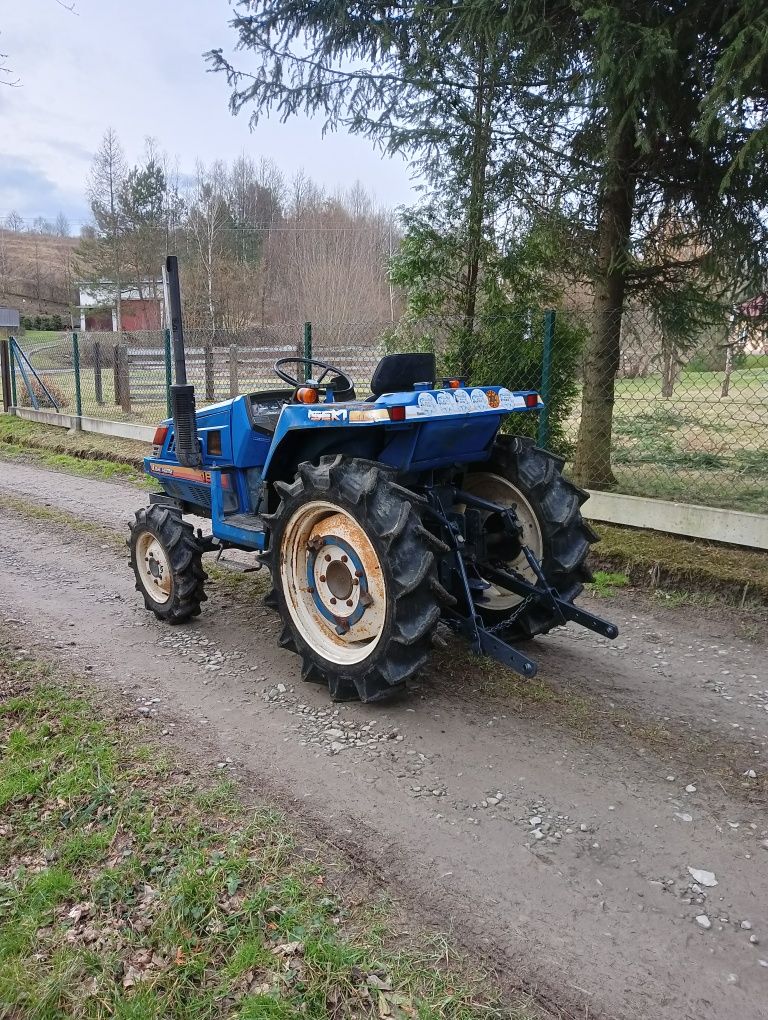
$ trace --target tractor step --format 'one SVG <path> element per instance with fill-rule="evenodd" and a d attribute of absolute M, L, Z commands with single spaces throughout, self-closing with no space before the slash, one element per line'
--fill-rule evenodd
<path fill-rule="evenodd" d="M 264 530 L 260 517 L 252 514 L 240 513 L 224 515 L 224 523 L 229 526 L 233 526 L 246 531 L 257 532 L 263 532 Z"/>
<path fill-rule="evenodd" d="M 236 513 L 219 517 L 214 512 L 213 523 L 213 532 L 216 538 L 224 543 L 241 547 L 247 550 L 262 551 L 266 543 L 266 534 L 260 517 L 252 514 Z"/>

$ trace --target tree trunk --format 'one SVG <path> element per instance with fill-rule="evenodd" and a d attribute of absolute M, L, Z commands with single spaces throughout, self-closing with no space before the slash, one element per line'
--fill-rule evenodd
<path fill-rule="evenodd" d="M 674 391 L 674 387 L 677 380 L 678 369 L 677 360 L 674 348 L 670 340 L 666 340 L 663 345 L 662 366 L 662 385 L 661 392 L 662 398 L 667 399 L 672 398 Z"/>
<path fill-rule="evenodd" d="M 729 343 L 726 347 L 725 372 L 721 388 L 721 397 L 724 398 L 729 396 L 730 384 L 733 367 L 733 345 Z"/>
<path fill-rule="evenodd" d="M 594 286 L 592 330 L 586 344 L 580 425 L 574 464 L 574 479 L 582 486 L 600 489 L 615 483 L 611 465 L 612 423 L 615 394 L 615 378 L 620 362 L 621 323 L 626 287 L 627 261 L 634 202 L 635 182 L 631 164 L 634 147 L 634 126 L 628 120 L 616 133 L 606 160 L 606 177 L 598 223 L 596 276 Z"/>
<path fill-rule="evenodd" d="M 479 55 L 473 124 L 473 144 L 470 189 L 467 213 L 467 269 L 462 303 L 463 327 L 459 353 L 458 373 L 463 377 L 471 377 L 473 365 L 473 337 L 483 233 L 486 208 L 487 175 L 491 136 L 491 121 L 494 97 L 494 74 L 487 68 L 485 44 L 481 44 Z"/>

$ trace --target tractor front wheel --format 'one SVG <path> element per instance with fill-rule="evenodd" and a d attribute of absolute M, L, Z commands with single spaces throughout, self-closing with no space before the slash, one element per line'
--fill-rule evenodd
<path fill-rule="evenodd" d="M 202 601 L 206 600 L 204 584 L 207 577 L 202 566 L 202 551 L 195 538 L 192 525 L 183 520 L 180 514 L 157 504 L 136 511 L 135 521 L 130 524 L 130 536 L 127 543 L 130 551 L 129 563 L 134 572 L 137 590 L 143 595 L 146 608 L 154 613 L 157 618 L 172 624 L 181 623 L 200 614 Z"/>
<path fill-rule="evenodd" d="M 292 484 L 276 483 L 282 499 L 275 514 L 266 519 L 269 532 L 269 562 L 274 589 L 267 601 L 278 609 L 284 624 L 280 645 L 298 653 L 303 660 L 302 679 L 328 683 L 334 701 L 358 698 L 367 703 L 388 697 L 425 663 L 440 616 L 440 599 L 451 599 L 438 583 L 434 553 L 437 541 L 424 527 L 405 490 L 395 484 L 393 473 L 372 462 L 338 456 L 322 458 L 318 464 L 302 463 Z"/>

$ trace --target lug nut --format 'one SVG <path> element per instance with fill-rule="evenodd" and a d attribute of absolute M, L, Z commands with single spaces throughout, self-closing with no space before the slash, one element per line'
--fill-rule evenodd
<path fill-rule="evenodd" d="M 330 554 L 326 554 L 325 556 L 325 560 L 328 562 L 330 562 L 332 558 Z"/>
<path fill-rule="evenodd" d="M 332 605 L 336 605 L 337 601 L 336 598 L 332 597 L 330 600 L 330 602 Z"/>
<path fill-rule="evenodd" d="M 351 600 L 347 600 L 346 604 L 348 607 L 352 607 L 353 603 L 353 601 Z"/>
<path fill-rule="evenodd" d="M 343 554 L 341 557 L 341 562 L 346 563 L 348 560 L 348 558 L 346 554 Z"/>
<path fill-rule="evenodd" d="M 358 578 L 356 577 L 352 580 L 353 585 L 358 586 L 359 584 L 360 583 Z"/>
<path fill-rule="evenodd" d="M 319 581 L 324 583 L 326 580 L 326 576 L 324 575 L 320 575 Z"/>

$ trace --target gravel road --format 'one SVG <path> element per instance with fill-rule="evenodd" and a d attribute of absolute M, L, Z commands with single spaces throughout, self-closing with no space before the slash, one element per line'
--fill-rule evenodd
<path fill-rule="evenodd" d="M 478 672 L 453 644 L 398 704 L 332 706 L 324 689 L 299 682 L 296 657 L 276 646 L 277 620 L 268 610 L 215 593 L 194 625 L 166 628 L 142 609 L 126 563 L 100 538 L 20 517 L 7 508 L 0 509 L 3 593 L 0 619 L 27 649 L 37 644 L 93 678 L 94 688 L 129 705 L 159 732 L 283 805 L 385 880 L 419 912 L 491 962 L 510 985 L 528 988 L 569 1016 L 667 1020 L 768 1016 L 768 812 L 761 792 L 768 767 L 768 675 L 764 647 L 736 638 L 727 619 L 714 613 L 655 610 L 629 597 L 597 603 L 597 611 L 616 619 L 623 632 L 613 645 L 578 629 L 559 631 L 535 645 L 544 685 L 555 694 L 568 690 L 610 722 L 602 732 L 581 728 L 560 704 L 531 706 L 517 695 L 477 698 Z M 24 464 L 1 462 L 0 493 L 58 508 L 121 530 L 147 494 L 122 484 L 86 480 Z M 725 759 L 742 778 L 729 782 L 722 774 Z"/>

